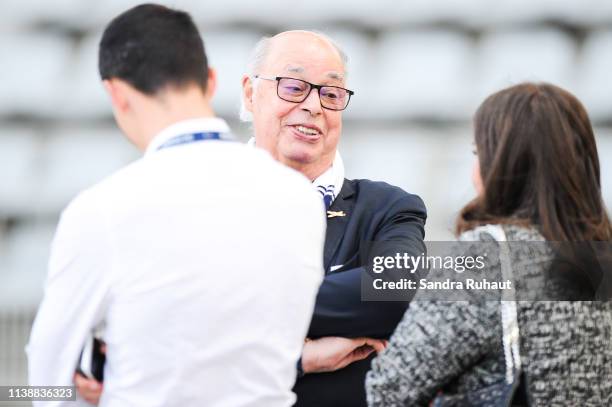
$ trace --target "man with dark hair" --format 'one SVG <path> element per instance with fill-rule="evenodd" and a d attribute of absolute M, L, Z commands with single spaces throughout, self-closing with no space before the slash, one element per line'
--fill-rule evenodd
<path fill-rule="evenodd" d="M 45 293 L 32 330 L 28 350 L 30 384 L 40 386 L 71 386 L 75 368 L 87 337 L 103 324 L 107 356 L 101 406 L 291 406 L 296 397 L 291 391 L 296 375 L 295 365 L 299 357 L 321 279 L 325 224 L 323 203 L 306 178 L 273 160 L 268 154 L 231 141 L 226 123 L 215 117 L 209 104 L 215 88 L 215 72 L 208 68 L 202 42 L 189 14 L 156 5 L 139 5 L 111 21 L 100 42 L 100 71 L 105 89 L 109 93 L 117 123 L 128 139 L 144 152 L 144 157 L 81 193 L 63 211 L 52 247 Z M 74 406 L 74 402 L 65 401 L 53 405 Z"/>
<path fill-rule="evenodd" d="M 169 9 L 161 5 L 145 4 L 136 7 L 116 17 L 106 29 L 100 43 L 99 54 L 99 71 L 102 79 L 119 78 L 127 82 L 144 94 L 153 95 L 164 87 L 170 85 L 179 88 L 189 85 L 197 85 L 203 91 L 207 90 L 208 64 L 202 39 L 190 16 L 186 12 Z"/>

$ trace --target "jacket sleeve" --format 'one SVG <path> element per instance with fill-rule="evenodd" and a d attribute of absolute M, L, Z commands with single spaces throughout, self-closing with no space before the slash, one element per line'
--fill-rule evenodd
<path fill-rule="evenodd" d="M 309 332 L 309 337 L 335 336 L 354 337 L 365 336 L 379 338 L 389 338 L 408 306 L 408 301 L 361 301 L 362 276 L 366 282 L 374 277 L 366 264 L 359 267 L 326 276 L 319 290 Z M 426 211 L 424 203 L 418 196 L 403 193 L 391 205 L 379 226 L 374 238 L 375 244 L 367 257 L 369 260 L 375 256 L 393 256 L 399 252 L 417 256 L 426 250 L 423 242 L 425 231 Z M 356 235 L 356 239 L 362 238 Z"/>
<path fill-rule="evenodd" d="M 368 406 L 427 406 L 436 396 L 437 392 L 497 346 L 501 346 L 501 326 L 498 322 L 496 302 L 488 301 L 479 303 L 468 301 L 435 301 L 415 300 L 413 304 L 395 331 L 386 350 L 374 359 L 366 378 Z"/>

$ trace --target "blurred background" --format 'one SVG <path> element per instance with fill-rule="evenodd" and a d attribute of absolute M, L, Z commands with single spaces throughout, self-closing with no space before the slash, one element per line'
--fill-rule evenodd
<path fill-rule="evenodd" d="M 347 177 L 383 180 L 420 195 L 428 206 L 427 240 L 449 240 L 456 212 L 474 195 L 470 180 L 472 162 L 471 117 L 481 100 L 492 92 L 523 80 L 546 81 L 565 87 L 584 101 L 594 123 L 602 168 L 603 194 L 609 209 L 612 205 L 612 4 L 610 0 L 500 0 L 493 2 L 482 0 L 293 0 L 289 8 L 286 1 L 193 0 L 159 2 L 189 11 L 202 32 L 210 64 L 217 69 L 220 83 L 214 105 L 217 114 L 226 119 L 242 141 L 250 136 L 249 124 L 239 122 L 240 82 L 251 48 L 260 37 L 289 29 L 315 29 L 327 33 L 343 47 L 349 56 L 348 87 L 356 92 L 344 114 L 344 129 L 340 150 L 345 161 Z M 50 243 L 61 210 L 79 191 L 139 157 L 139 152 L 125 141 L 112 120 L 111 111 L 97 74 L 97 45 L 104 26 L 116 15 L 139 2 L 116 0 L 93 2 L 78 0 L 2 0 L 0 18 L 0 385 L 26 384 L 24 347 L 35 310 L 41 298 Z"/>

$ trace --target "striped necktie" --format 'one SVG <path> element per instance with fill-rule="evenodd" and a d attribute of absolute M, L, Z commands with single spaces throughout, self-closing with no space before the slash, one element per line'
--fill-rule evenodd
<path fill-rule="evenodd" d="M 321 185 L 317 186 L 317 190 L 321 193 L 325 206 L 326 210 L 329 210 L 330 207 L 335 198 L 334 191 L 334 186 L 333 184 L 326 187 L 325 187 Z"/>

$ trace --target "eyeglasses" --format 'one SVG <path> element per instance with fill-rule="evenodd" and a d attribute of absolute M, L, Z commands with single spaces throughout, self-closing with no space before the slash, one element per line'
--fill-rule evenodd
<path fill-rule="evenodd" d="M 317 89 L 319 94 L 320 103 L 322 107 L 329 110 L 340 111 L 344 110 L 348 105 L 350 98 L 355 92 L 341 87 L 322 85 L 317 85 L 298 79 L 286 77 L 281 77 L 269 78 L 255 75 L 254 78 L 273 81 L 277 81 L 277 94 L 280 99 L 294 103 L 300 103 L 307 99 L 312 89 Z"/>

